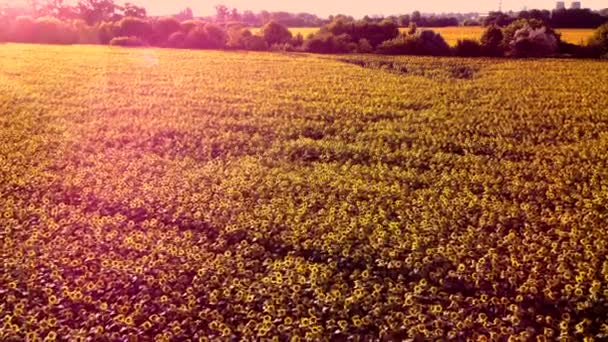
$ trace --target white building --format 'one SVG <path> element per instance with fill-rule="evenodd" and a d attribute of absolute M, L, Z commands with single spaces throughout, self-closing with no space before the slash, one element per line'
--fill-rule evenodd
<path fill-rule="evenodd" d="M 554 9 L 559 10 L 564 10 L 566 8 L 565 5 L 565 1 L 557 1 L 556 4 L 556 8 Z"/>
<path fill-rule="evenodd" d="M 580 1 L 573 1 L 570 6 L 570 9 L 581 9 L 582 7 L 582 5 Z"/>

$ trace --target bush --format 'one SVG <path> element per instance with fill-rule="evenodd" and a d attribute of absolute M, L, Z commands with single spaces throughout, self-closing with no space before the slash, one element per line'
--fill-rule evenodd
<path fill-rule="evenodd" d="M 181 22 L 180 27 L 181 27 L 181 31 L 187 34 L 195 28 L 198 27 L 202 27 L 206 24 L 202 21 L 198 20 L 186 20 L 188 21 Z"/>
<path fill-rule="evenodd" d="M 128 17 L 122 19 L 118 24 L 119 31 L 119 36 L 126 37 L 137 37 L 141 39 L 141 40 L 150 41 L 152 37 L 154 31 L 152 26 L 147 20 L 139 18 Z"/>
<path fill-rule="evenodd" d="M 343 34 L 336 36 L 330 33 L 319 33 L 304 41 L 302 48 L 303 51 L 315 53 L 346 53 L 355 52 L 358 48 L 357 43 L 353 42 L 351 37 L 347 34 Z"/>
<path fill-rule="evenodd" d="M 203 26 L 196 26 L 191 28 L 186 35 L 184 43 L 186 48 L 203 49 L 208 48 L 209 46 L 207 34 Z"/>
<path fill-rule="evenodd" d="M 271 46 L 275 44 L 279 44 L 286 43 L 290 41 L 292 37 L 292 35 L 288 28 L 284 26 L 273 21 L 271 21 L 264 25 L 261 30 L 261 33 L 267 43 Z"/>
<path fill-rule="evenodd" d="M 204 28 L 207 34 L 209 48 L 216 49 L 221 49 L 225 47 L 227 38 L 226 32 L 220 27 L 216 25 L 212 24 L 206 24 Z"/>
<path fill-rule="evenodd" d="M 546 25 L 543 21 L 535 19 L 521 19 L 514 22 L 503 30 L 503 46 L 509 50 L 509 55 L 516 57 L 541 57 L 550 55 L 556 53 L 560 40 L 559 35 L 553 30 Z"/>
<path fill-rule="evenodd" d="M 482 36 L 480 41 L 482 50 L 484 55 L 491 56 L 502 56 L 504 53 L 502 46 L 502 42 L 504 37 L 502 31 L 498 26 L 492 25 L 485 30 Z"/>
<path fill-rule="evenodd" d="M 597 46 L 591 45 L 582 46 L 565 42 L 560 42 L 558 46 L 557 53 L 561 55 L 566 57 L 581 58 L 597 58 L 601 57 L 602 53 L 601 49 Z"/>
<path fill-rule="evenodd" d="M 172 33 L 167 39 L 167 43 L 165 44 L 169 47 L 174 48 L 185 48 L 186 46 L 186 34 L 180 31 Z"/>
<path fill-rule="evenodd" d="M 78 44 L 100 44 L 99 38 L 99 34 L 97 26 L 90 26 L 83 20 L 76 20 L 71 23 L 73 29 L 76 34 L 76 40 Z"/>
<path fill-rule="evenodd" d="M 378 47 L 377 52 L 382 54 L 397 55 L 420 55 L 445 56 L 450 54 L 450 48 L 441 35 L 430 30 L 424 30 L 412 35 L 401 35 L 394 39 L 384 42 Z"/>
<path fill-rule="evenodd" d="M 181 31 L 181 27 L 180 23 L 177 19 L 170 17 L 166 18 L 161 18 L 157 20 L 152 23 L 154 34 L 152 41 L 159 45 L 163 45 L 168 44 L 169 37 L 173 34 Z"/>
<path fill-rule="evenodd" d="M 234 49 L 240 49 L 258 51 L 268 50 L 268 45 L 263 37 L 253 35 L 250 30 L 246 29 L 239 28 L 235 28 L 228 31 L 228 36 L 227 47 Z"/>
<path fill-rule="evenodd" d="M 320 30 L 323 32 L 327 32 L 337 36 L 345 34 L 351 37 L 353 41 L 357 42 L 363 39 L 367 39 L 370 44 L 375 48 L 384 41 L 392 39 L 399 35 L 399 30 L 397 25 L 390 21 L 384 21 L 380 23 L 375 23 L 362 20 L 360 21 L 349 21 L 343 18 L 338 18 Z"/>
<path fill-rule="evenodd" d="M 357 50 L 358 53 L 372 53 L 373 51 L 373 47 L 369 41 L 369 40 L 363 38 L 359 40 Z"/>
<path fill-rule="evenodd" d="M 217 49 L 224 48 L 226 44 L 226 33 L 218 26 L 211 24 L 205 24 L 204 26 L 200 25 L 194 26 L 187 34 L 185 40 L 185 47 L 199 49 Z"/>
<path fill-rule="evenodd" d="M 507 26 L 502 29 L 503 39 L 502 44 L 503 48 L 508 49 L 513 41 L 517 32 L 518 31 L 525 28 L 530 28 L 535 30 L 544 27 L 549 27 L 542 20 L 536 19 L 520 19 L 513 22 Z M 546 31 L 550 33 L 556 34 L 553 30 L 550 29 Z"/>
<path fill-rule="evenodd" d="M 594 34 L 590 39 L 589 46 L 598 51 L 599 53 L 604 54 L 608 53 L 608 23 L 598 27 Z"/>
<path fill-rule="evenodd" d="M 295 48 L 299 48 L 303 45 L 304 39 L 303 35 L 300 33 L 299 33 L 293 37 L 290 41 L 290 44 Z"/>
<path fill-rule="evenodd" d="M 120 36 L 119 31 L 119 27 L 112 22 L 103 22 L 98 25 L 97 29 L 98 35 L 98 39 L 101 44 L 108 44 L 114 38 Z"/>
<path fill-rule="evenodd" d="M 129 37 L 118 37 L 114 38 L 110 41 L 109 45 L 114 46 L 133 47 L 146 46 L 145 42 L 141 39 L 137 37 L 133 36 Z"/>
<path fill-rule="evenodd" d="M 461 40 L 458 40 L 457 44 L 454 48 L 454 55 L 462 57 L 478 57 L 483 55 L 483 52 L 481 44 L 478 41 L 469 39 L 465 39 Z"/>
<path fill-rule="evenodd" d="M 243 47 L 245 50 L 258 51 L 263 51 L 268 50 L 268 45 L 263 37 L 255 35 L 252 35 L 244 39 L 243 43 Z"/>
<path fill-rule="evenodd" d="M 547 31 L 546 27 L 536 29 L 529 27 L 524 27 L 516 32 L 514 38 L 510 43 L 512 55 L 518 57 L 540 57 L 552 55 L 556 52 L 559 40 L 557 36 Z"/>

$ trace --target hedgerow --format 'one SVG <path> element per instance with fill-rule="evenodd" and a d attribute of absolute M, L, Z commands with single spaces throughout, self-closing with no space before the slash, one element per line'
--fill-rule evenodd
<path fill-rule="evenodd" d="M 538 19 L 519 19 L 503 27 L 489 26 L 480 38 L 479 43 L 468 39 L 453 48 L 449 47 L 440 34 L 428 29 L 418 29 L 414 22 L 410 22 L 410 30 L 400 33 L 395 23 L 389 20 L 380 21 L 358 20 L 338 15 L 334 20 L 305 38 L 300 34 L 293 36 L 288 28 L 274 21 L 267 22 L 256 34 L 242 22 L 224 22 L 220 24 L 198 20 L 188 20 L 181 22 L 174 18 L 144 18 L 124 17 L 118 21 L 101 21 L 89 26 L 84 20 L 64 21 L 48 17 L 37 18 L 23 17 L 12 18 L 0 17 L 0 41 L 28 43 L 63 44 L 108 44 L 115 38 L 136 37 L 148 46 L 196 49 L 231 49 L 259 51 L 305 52 L 328 54 L 369 53 L 405 55 L 419 55 L 477 57 L 485 56 L 500 57 L 560 57 L 597 58 L 606 54 L 602 38 L 605 34 L 605 27 L 599 27 L 594 37 L 587 44 L 575 45 L 562 42 L 559 35 L 546 23 Z"/>

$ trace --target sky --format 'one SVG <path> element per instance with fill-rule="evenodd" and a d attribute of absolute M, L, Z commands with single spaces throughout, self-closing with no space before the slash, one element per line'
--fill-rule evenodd
<path fill-rule="evenodd" d="M 376 0 L 372 1 L 366 0 L 130 0 L 130 2 L 146 7 L 149 15 L 169 15 L 177 13 L 187 7 L 192 8 L 195 16 L 204 16 L 213 14 L 215 5 L 222 4 L 242 10 L 252 10 L 257 13 L 262 10 L 296 12 L 306 12 L 325 17 L 331 14 L 345 14 L 360 17 L 367 15 L 379 15 L 406 14 L 418 10 L 424 13 L 473 12 L 486 12 L 498 10 L 500 0 L 469 0 L 465 1 L 451 0 L 420 0 L 416 1 L 410 0 Z M 502 7 L 504 11 L 512 10 L 517 11 L 527 8 L 551 9 L 555 7 L 555 0 L 502 0 Z M 583 7 L 596 9 L 608 8 L 608 0 L 582 0 Z M 22 2 L 25 0 L 8 0 L 8 2 Z M 115 0 L 118 4 L 125 1 Z M 568 7 L 571 0 L 566 0 Z M 75 0 L 66 0 L 70 2 Z"/>
<path fill-rule="evenodd" d="M 186 7 L 192 8 L 196 17 L 214 13 L 214 5 L 223 4 L 230 7 L 235 7 L 241 10 L 252 10 L 256 12 L 263 10 L 274 11 L 305 12 L 317 14 L 325 17 L 331 14 L 341 13 L 361 17 L 365 15 L 385 15 L 410 13 L 415 10 L 438 13 L 455 12 L 486 12 L 498 9 L 499 0 L 469 0 L 465 1 L 445 0 L 422 0 L 416 1 L 400 0 L 376 0 L 372 1 L 356 0 L 223 0 L 131 0 L 137 4 L 142 5 L 148 9 L 148 13 L 152 15 L 159 15 L 172 14 Z M 502 0 L 502 7 L 505 11 L 510 10 L 519 11 L 526 7 L 531 8 L 551 9 L 555 7 L 555 0 Z M 608 7 L 608 0 L 583 0 L 582 3 L 584 8 L 600 9 Z M 571 1 L 566 0 L 567 7 Z"/>

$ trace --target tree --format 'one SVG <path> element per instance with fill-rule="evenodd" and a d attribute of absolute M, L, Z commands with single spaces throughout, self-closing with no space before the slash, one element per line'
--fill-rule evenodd
<path fill-rule="evenodd" d="M 171 35 L 181 30 L 181 26 L 179 21 L 176 18 L 170 17 L 166 18 L 161 18 L 155 21 L 153 24 L 155 35 L 155 40 L 161 43 L 166 42 Z"/>
<path fill-rule="evenodd" d="M 501 45 L 504 37 L 501 29 L 497 26 L 493 25 L 486 29 L 481 38 L 481 43 L 484 54 L 491 56 L 499 56 L 503 54 Z"/>
<path fill-rule="evenodd" d="M 511 55 L 518 57 L 541 57 L 553 54 L 557 49 L 559 41 L 559 37 L 551 30 L 545 26 L 538 28 L 533 28 L 528 24 L 515 32 L 513 38 L 509 43 L 511 50 Z"/>
<path fill-rule="evenodd" d="M 193 12 L 191 8 L 186 8 L 178 13 L 178 14 L 174 16 L 177 20 L 182 21 L 192 20 L 193 18 Z"/>
<path fill-rule="evenodd" d="M 590 40 L 590 45 L 598 50 L 602 54 L 608 54 L 608 22 L 598 28 Z"/>
<path fill-rule="evenodd" d="M 119 36 L 132 37 L 136 37 L 149 42 L 151 39 L 154 31 L 152 26 L 147 20 L 139 18 L 131 17 L 125 17 L 118 23 L 119 31 Z"/>
<path fill-rule="evenodd" d="M 588 9 L 568 9 L 566 10 L 562 10 L 554 11 L 550 21 L 552 26 L 558 28 L 596 28 L 608 21 L 608 18 L 603 16 L 599 13 L 594 12 Z"/>
<path fill-rule="evenodd" d="M 39 6 L 38 11 L 38 15 L 43 16 L 47 16 L 57 18 L 63 20 L 76 19 L 80 17 L 78 11 L 76 7 L 65 4 L 63 0 L 48 0 L 43 4 Z"/>
<path fill-rule="evenodd" d="M 490 26 L 494 25 L 499 27 L 503 27 L 507 26 L 512 23 L 515 19 L 509 15 L 501 12 L 490 12 L 490 13 L 483 21 L 483 26 Z"/>
<path fill-rule="evenodd" d="M 459 39 L 454 49 L 454 55 L 462 57 L 478 57 L 483 55 L 483 52 L 481 44 L 478 41 L 469 39 Z"/>
<path fill-rule="evenodd" d="M 284 26 L 273 21 L 270 21 L 262 27 L 261 31 L 262 35 L 270 47 L 274 44 L 279 44 L 288 42 L 292 37 L 292 35 L 288 28 Z"/>
<path fill-rule="evenodd" d="M 227 6 L 223 5 L 217 5 L 215 6 L 216 14 L 216 21 L 219 22 L 225 22 L 227 19 L 230 13 L 230 12 Z"/>
<path fill-rule="evenodd" d="M 408 30 L 407 33 L 408 35 L 412 35 L 416 34 L 417 30 L 417 26 L 415 22 L 413 21 L 412 20 L 409 24 Z"/>
<path fill-rule="evenodd" d="M 81 18 L 85 20 L 89 25 L 95 24 L 104 21 L 113 21 L 118 18 L 116 16 L 116 11 L 117 7 L 113 0 L 81 0 L 77 5 Z"/>
<path fill-rule="evenodd" d="M 450 54 L 450 48 L 441 35 L 430 30 L 422 30 L 414 35 L 400 35 L 395 38 L 384 42 L 378 46 L 377 51 L 382 54 L 393 55 L 420 55 L 443 56 Z"/>
<path fill-rule="evenodd" d="M 238 13 L 238 9 L 234 8 L 230 11 L 230 13 L 229 17 L 231 21 L 239 21 L 241 20 L 241 16 L 239 12 Z"/>
<path fill-rule="evenodd" d="M 123 11 L 123 15 L 126 17 L 143 18 L 147 17 L 147 12 L 145 8 L 127 2 L 122 9 Z"/>
<path fill-rule="evenodd" d="M 411 16 L 410 20 L 418 25 L 422 18 L 422 17 L 420 12 L 418 11 L 414 11 Z"/>
<path fill-rule="evenodd" d="M 243 12 L 241 20 L 249 25 L 254 26 L 258 25 L 258 20 L 256 16 L 252 11 L 248 10 L 244 12 Z"/>

